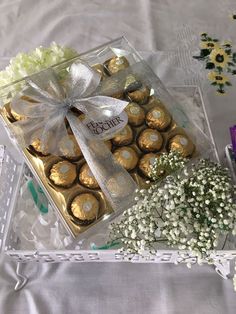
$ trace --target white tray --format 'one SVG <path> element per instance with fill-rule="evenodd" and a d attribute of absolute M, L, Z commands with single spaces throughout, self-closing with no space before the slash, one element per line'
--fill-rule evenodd
<path fill-rule="evenodd" d="M 125 253 L 121 253 L 117 250 L 54 250 L 42 251 L 17 249 L 17 238 L 11 227 L 11 220 L 14 213 L 16 196 L 18 192 L 20 179 L 24 170 L 24 164 L 17 162 L 6 149 L 3 155 L 3 146 L 0 146 L 0 169 L 2 167 L 0 185 L 0 247 L 5 254 L 20 263 L 29 262 L 51 263 L 56 262 L 120 262 L 127 261 L 135 263 L 188 263 L 192 264 L 196 263 L 196 259 L 188 252 L 168 249 L 158 251 L 155 256 L 148 256 L 130 255 Z M 200 90 L 197 86 L 180 86 L 170 88 L 170 90 L 175 97 L 179 97 L 179 101 L 184 101 L 186 96 L 191 97 L 192 103 L 185 104 L 191 107 L 193 118 L 200 128 L 208 135 L 212 138 L 212 136 L 207 117 L 206 117 L 204 105 Z M 229 250 L 219 250 L 212 254 L 212 258 L 218 274 L 225 278 L 230 274 L 230 267 L 229 263 L 231 259 L 236 258 L 236 245 L 231 242 L 227 247 L 234 248 Z M 16 289 L 20 289 L 26 281 L 25 277 L 21 284 L 18 281 Z M 218 158 L 216 150 L 213 157 Z M 20 270 L 18 265 L 17 271 L 18 275 Z"/>

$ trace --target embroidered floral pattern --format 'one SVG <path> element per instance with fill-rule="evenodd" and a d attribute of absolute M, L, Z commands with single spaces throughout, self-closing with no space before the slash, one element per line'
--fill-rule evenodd
<path fill-rule="evenodd" d="M 206 64 L 205 69 L 211 70 L 208 74 L 208 78 L 211 83 L 211 85 L 217 87 L 217 92 L 221 94 L 225 94 L 226 90 L 225 89 L 226 86 L 232 86 L 230 79 L 225 73 L 233 75 L 236 75 L 236 53 L 232 51 L 232 46 L 231 42 L 227 41 L 220 43 L 218 39 L 213 38 L 209 37 L 207 33 L 201 34 L 200 51 L 200 56 L 192 56 L 194 58 L 201 61 L 205 61 Z"/>

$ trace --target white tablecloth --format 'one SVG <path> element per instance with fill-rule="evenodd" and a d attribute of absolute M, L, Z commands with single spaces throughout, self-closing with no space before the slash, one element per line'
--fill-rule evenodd
<path fill-rule="evenodd" d="M 14 273 L 15 264 L 2 257 L 0 261 L 0 314 L 22 313 L 41 314 L 55 313 L 62 314 L 79 313 L 83 314 L 92 313 L 110 314 L 115 313 L 166 314 L 236 314 L 236 300 L 231 280 L 226 281 L 220 278 L 210 266 L 194 267 L 190 272 L 185 266 L 138 264 L 119 263 L 113 264 L 64 264 L 44 265 L 26 264 L 24 270 L 30 280 L 27 286 L 19 292 L 13 292 L 16 277 Z M 7 64 L 8 59 L 21 51 L 27 51 L 41 45 L 49 45 L 51 41 L 70 46 L 81 52 L 124 34 L 136 49 L 143 51 L 145 56 L 149 55 L 148 59 L 155 67 L 161 53 L 156 51 L 165 51 L 165 55 L 173 56 L 176 51 L 188 51 L 192 36 L 206 31 L 221 39 L 231 39 L 236 45 L 236 21 L 230 20 L 229 15 L 236 10 L 236 5 L 233 0 L 197 0 L 135 0 L 86 1 L 78 0 L 37 0 L 0 0 L 0 66 Z M 206 89 L 206 96 L 209 102 L 208 111 L 219 150 L 222 157 L 223 148 L 229 141 L 228 126 L 235 123 L 235 88 L 232 88 L 222 101 L 218 99 L 213 90 Z M 186 67 L 186 63 L 182 63 L 182 67 L 175 64 L 168 75 L 172 82 L 183 83 L 178 81 L 178 73 L 186 74 L 186 84 L 193 80 Z M 157 65 L 156 71 L 165 79 L 165 73 Z M 7 141 L 1 130 L 0 143 Z"/>

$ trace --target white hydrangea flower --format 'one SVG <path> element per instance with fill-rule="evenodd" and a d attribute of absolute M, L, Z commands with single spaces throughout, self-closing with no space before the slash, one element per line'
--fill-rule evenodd
<path fill-rule="evenodd" d="M 78 55 L 76 51 L 70 48 L 64 47 L 57 44 L 54 41 L 50 46 L 46 48 L 41 46 L 32 51 L 28 53 L 20 53 L 15 57 L 10 60 L 10 64 L 7 66 L 5 70 L 0 72 L 0 87 L 21 79 L 26 76 L 32 75 L 33 74 L 60 62 L 67 60 L 74 57 Z"/>

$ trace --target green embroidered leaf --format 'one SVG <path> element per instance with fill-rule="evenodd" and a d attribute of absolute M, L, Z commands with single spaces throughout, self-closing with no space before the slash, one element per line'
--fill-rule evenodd
<path fill-rule="evenodd" d="M 193 56 L 194 59 L 200 60 L 204 60 L 204 57 L 198 56 Z"/>
<path fill-rule="evenodd" d="M 206 62 L 206 67 L 204 68 L 209 69 L 214 69 L 215 67 L 214 63 L 210 62 L 208 62 L 207 64 Z"/>
<path fill-rule="evenodd" d="M 232 55 L 232 58 L 235 63 L 236 63 L 236 55 L 235 51 Z"/>
<path fill-rule="evenodd" d="M 224 83 L 228 86 L 232 86 L 232 84 L 228 81 L 227 81 Z"/>
<path fill-rule="evenodd" d="M 211 51 L 208 49 L 201 49 L 200 51 L 200 55 L 201 57 L 205 57 L 209 55 Z"/>
<path fill-rule="evenodd" d="M 213 39 L 213 42 L 219 42 L 219 40 L 217 39 Z"/>
<path fill-rule="evenodd" d="M 217 84 L 217 82 L 212 82 L 211 85 L 216 86 Z"/>
<path fill-rule="evenodd" d="M 231 55 L 231 51 L 232 53 L 231 49 L 225 49 L 225 51 L 227 55 Z"/>
<path fill-rule="evenodd" d="M 233 70 L 231 71 L 232 75 L 236 75 L 236 70 Z"/>
<path fill-rule="evenodd" d="M 230 66 L 234 66 L 233 67 L 235 66 L 234 63 L 230 62 L 228 62 L 229 67 Z"/>
<path fill-rule="evenodd" d="M 219 66 L 217 66 L 216 69 L 218 70 L 219 74 L 221 74 L 223 70 L 223 68 Z"/>
<path fill-rule="evenodd" d="M 225 92 L 224 89 L 217 89 L 217 93 L 218 92 L 222 94 L 226 93 Z"/>

